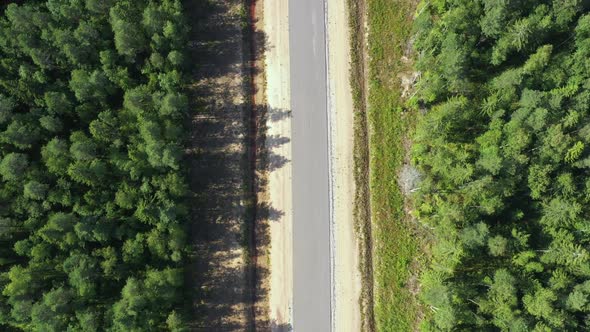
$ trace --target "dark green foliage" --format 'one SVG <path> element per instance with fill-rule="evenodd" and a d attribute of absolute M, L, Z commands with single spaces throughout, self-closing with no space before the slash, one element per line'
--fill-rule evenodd
<path fill-rule="evenodd" d="M 179 0 L 47 0 L 4 5 L 0 23 L 0 205 L 0 324 L 0 330 L 53 331 L 186 331 L 182 310 L 182 295 L 187 209 L 184 204 L 187 182 L 181 170 L 182 128 L 188 101 L 182 90 L 183 57 L 187 30 Z M 571 305 L 581 306 L 575 295 Z"/>
<path fill-rule="evenodd" d="M 425 331 L 590 331 L 590 232 L 590 153 L 590 25 L 589 2 L 578 0 L 529 1 L 513 0 L 438 0 L 430 2 L 416 21 L 417 37 L 415 44 L 420 56 L 416 67 L 423 73 L 414 102 L 429 109 L 419 122 L 415 139 L 414 160 L 425 175 L 417 201 L 419 218 L 432 227 L 436 236 L 432 249 L 432 265 L 423 276 L 423 299 L 432 310 L 432 316 L 422 324 Z"/>

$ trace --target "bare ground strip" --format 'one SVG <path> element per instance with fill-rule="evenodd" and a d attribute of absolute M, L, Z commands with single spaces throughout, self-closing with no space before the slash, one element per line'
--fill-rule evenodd
<path fill-rule="evenodd" d="M 191 327 L 192 331 L 245 331 L 253 329 L 252 301 L 248 277 L 248 255 L 244 230 L 248 209 L 248 184 L 247 121 L 248 113 L 243 52 L 245 16 L 243 2 L 239 0 L 187 1 L 184 8 L 189 12 L 191 30 L 190 57 L 196 64 L 188 90 L 191 102 L 190 135 L 188 158 L 190 163 L 191 213 L 191 237 L 193 261 L 187 273 L 192 313 L 196 318 Z"/>

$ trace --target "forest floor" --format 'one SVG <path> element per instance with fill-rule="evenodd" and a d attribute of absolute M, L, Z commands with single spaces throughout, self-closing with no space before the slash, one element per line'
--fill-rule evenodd
<path fill-rule="evenodd" d="M 264 55 L 266 79 L 265 92 L 266 96 L 267 112 L 264 123 L 266 161 L 265 182 L 263 197 L 259 201 L 259 211 L 266 211 L 264 218 L 268 221 L 270 275 L 268 281 L 271 331 L 290 331 L 292 322 L 291 309 L 293 299 L 292 262 L 293 258 L 291 164 L 291 117 L 290 80 L 289 25 L 288 0 L 263 0 L 264 22 L 263 30 L 266 44 Z"/>
<path fill-rule="evenodd" d="M 249 192 L 249 164 L 247 143 L 249 102 L 247 98 L 248 80 L 245 72 L 244 49 L 245 45 L 244 28 L 247 18 L 242 0 L 220 0 L 213 2 L 186 1 L 186 8 L 190 12 L 191 36 L 191 58 L 200 65 L 194 69 L 191 83 L 188 88 L 191 101 L 190 136 L 188 158 L 190 162 L 190 189 L 193 194 L 190 200 L 192 219 L 191 237 L 193 262 L 187 276 L 191 291 L 192 310 L 196 321 L 191 324 L 191 331 L 244 331 L 253 330 L 255 323 L 251 282 L 251 271 L 246 230 L 252 202 Z"/>
<path fill-rule="evenodd" d="M 359 268 L 359 249 L 353 214 L 355 189 L 353 144 L 354 134 L 354 112 L 350 81 L 350 45 L 348 25 L 349 16 L 347 2 L 343 0 L 327 0 L 328 16 L 327 36 L 328 50 L 328 75 L 330 90 L 331 134 L 332 163 L 334 218 L 333 226 L 334 274 L 333 286 L 334 290 L 334 325 L 335 331 L 350 332 L 361 331 L 361 312 L 360 307 L 361 283 L 361 276 Z"/>

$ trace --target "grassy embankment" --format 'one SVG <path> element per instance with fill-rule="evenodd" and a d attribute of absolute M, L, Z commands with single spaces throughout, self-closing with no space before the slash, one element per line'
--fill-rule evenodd
<path fill-rule="evenodd" d="M 373 249 L 374 303 L 374 313 L 375 327 L 377 331 L 410 331 L 414 329 L 420 312 L 419 304 L 412 292 L 417 286 L 411 284 L 410 278 L 419 266 L 414 263 L 419 254 L 419 246 L 409 216 L 404 215 L 404 197 L 398 186 L 397 176 L 406 154 L 403 143 L 412 132 L 414 120 L 413 112 L 403 113 L 404 101 L 401 97 L 401 81 L 398 74 L 412 70 L 402 60 L 410 36 L 415 5 L 409 0 L 367 0 L 367 16 L 369 29 L 368 42 L 368 112 L 370 159 L 370 179 Z"/>

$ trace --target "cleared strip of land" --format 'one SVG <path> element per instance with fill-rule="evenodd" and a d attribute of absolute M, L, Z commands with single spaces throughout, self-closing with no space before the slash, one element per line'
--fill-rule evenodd
<path fill-rule="evenodd" d="M 193 296 L 192 309 L 198 320 L 191 325 L 191 331 L 245 331 L 253 326 L 251 290 L 248 280 L 248 253 L 245 249 L 244 227 L 247 215 L 248 202 L 247 177 L 248 164 L 246 144 L 247 128 L 247 106 L 243 52 L 244 40 L 243 35 L 244 9 L 242 0 L 225 0 L 200 4 L 187 1 L 186 6 L 199 23 L 191 27 L 191 43 L 193 47 L 190 55 L 202 64 L 194 74 L 193 82 L 189 87 L 191 101 L 190 138 L 188 156 L 190 163 L 190 187 L 193 194 L 191 199 L 193 262 L 187 275 Z"/>

